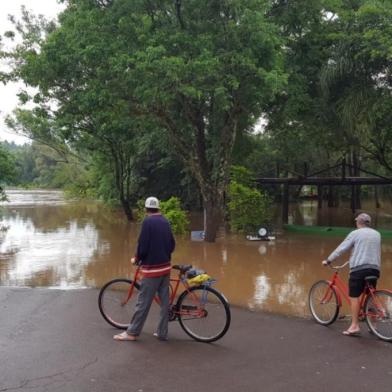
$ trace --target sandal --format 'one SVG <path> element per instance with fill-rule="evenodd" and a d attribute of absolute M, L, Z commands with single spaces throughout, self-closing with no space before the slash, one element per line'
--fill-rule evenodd
<path fill-rule="evenodd" d="M 349 336 L 360 336 L 361 333 L 360 330 L 356 331 L 352 331 L 346 330 L 342 332 L 344 334 L 342 335 Z"/>
<path fill-rule="evenodd" d="M 115 340 L 122 341 L 136 341 L 137 339 L 137 337 L 129 334 L 125 331 L 121 333 L 113 336 L 114 341 Z"/>

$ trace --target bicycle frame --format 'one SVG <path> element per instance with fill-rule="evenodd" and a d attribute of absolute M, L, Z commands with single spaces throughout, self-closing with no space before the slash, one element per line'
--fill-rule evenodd
<path fill-rule="evenodd" d="M 342 297 L 344 298 L 348 305 L 351 305 L 351 301 L 349 296 L 348 287 L 339 277 L 339 270 L 343 268 L 348 263 L 346 263 L 341 266 L 334 267 L 330 267 L 336 270 L 333 275 L 331 280 L 328 280 L 329 286 L 335 288 L 338 300 L 338 306 L 341 307 L 342 305 Z M 372 298 L 375 298 L 374 294 L 376 290 L 373 286 L 368 283 L 367 282 L 365 288 L 361 295 L 359 301 L 359 307 L 360 311 L 359 313 L 359 317 L 363 317 L 366 315 L 364 307 L 368 296 L 372 296 Z M 374 301 L 377 311 L 383 311 L 382 307 L 378 303 L 378 301 Z M 327 298 L 326 297 L 321 300 L 323 301 Z M 389 291 L 388 289 L 383 291 Z M 326 296 L 329 294 L 326 292 Z"/>
<path fill-rule="evenodd" d="M 194 293 L 190 290 L 191 286 L 187 283 L 187 279 L 183 276 L 185 275 L 179 270 L 178 277 L 170 277 L 170 291 L 169 304 L 172 309 L 173 305 L 180 284 L 181 282 L 185 289 L 184 291 L 188 291 L 196 306 L 190 306 L 189 309 L 178 311 L 179 310 L 174 308 L 175 314 L 188 315 L 192 315 L 198 317 L 202 316 L 204 312 L 203 308 L 200 308 L 200 304 L 202 305 L 206 302 L 206 298 L 204 298 L 200 301 Z M 141 274 L 140 270 L 140 266 L 137 266 L 134 276 L 134 279 L 132 279 L 132 284 L 125 299 L 121 304 L 126 305 L 133 294 L 135 283 L 139 283 Z M 160 300 L 158 296 L 154 295 L 154 301 L 158 304 L 160 304 Z M 204 297 L 206 293 L 202 296 Z M 207 284 L 203 286 L 207 286 Z"/>
<path fill-rule="evenodd" d="M 349 306 L 350 304 L 351 306 L 351 301 L 349 296 L 348 287 L 342 280 L 339 276 L 339 272 L 336 270 L 333 275 L 331 280 L 328 281 L 330 287 L 337 288 L 336 292 L 338 300 L 338 304 L 340 308 L 342 305 L 342 296 Z M 360 309 L 362 310 L 364 304 L 367 296 L 368 294 L 366 289 L 361 295 L 360 298 Z"/>

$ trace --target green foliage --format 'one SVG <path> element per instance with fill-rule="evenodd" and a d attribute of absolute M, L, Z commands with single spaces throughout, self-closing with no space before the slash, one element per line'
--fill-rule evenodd
<path fill-rule="evenodd" d="M 331 166 L 344 156 L 361 156 L 362 166 L 372 167 L 376 161 L 390 171 L 392 167 L 390 137 L 387 136 L 390 120 L 387 108 L 391 90 L 392 5 L 391 1 L 365 0 L 348 1 L 330 0 L 293 1 L 276 0 L 271 14 L 277 24 L 282 25 L 282 33 L 287 37 L 285 70 L 290 75 L 287 91 L 274 102 L 267 114 L 269 121 L 267 129 L 271 150 L 276 151 L 275 162 L 280 164 L 282 171 L 302 172 L 303 162 L 307 162 L 314 172 L 329 165 Z"/>
<path fill-rule="evenodd" d="M 186 211 L 183 210 L 181 206 L 181 201 L 176 197 L 171 197 L 170 199 L 161 202 L 161 211 L 163 215 L 167 218 L 171 225 L 172 229 L 175 234 L 184 234 L 187 230 L 189 223 L 189 219 L 188 219 Z"/>
<path fill-rule="evenodd" d="M 182 209 L 180 199 L 176 197 L 172 197 L 165 201 L 160 201 L 160 211 L 166 218 L 169 222 L 171 226 L 173 233 L 178 234 L 182 234 L 186 233 L 189 224 L 189 220 L 186 211 Z M 137 203 L 138 208 L 137 211 L 137 218 L 139 222 L 142 222 L 145 217 L 145 210 L 144 206 L 145 200 L 140 199 Z"/>
<path fill-rule="evenodd" d="M 36 188 L 60 188 L 64 189 L 73 196 L 82 196 L 88 188 L 92 187 L 91 181 L 83 164 L 73 156 L 65 156 L 61 153 L 48 146 L 35 141 L 31 144 L 17 145 L 10 143 L 4 142 L 3 147 L 12 158 L 14 169 L 14 177 L 8 181 L 10 185 L 21 187 Z"/>
<path fill-rule="evenodd" d="M 1 186 L 0 189 L 0 202 L 5 201 L 9 200 L 8 199 L 6 194 L 5 193 L 4 189 Z M 0 206 L 0 210 L 1 212 L 1 208 Z"/>
<path fill-rule="evenodd" d="M 232 181 L 229 186 L 229 200 L 228 205 L 230 226 L 232 231 L 243 233 L 254 233 L 259 226 L 269 223 L 271 216 L 271 207 L 269 198 L 263 192 L 248 187 L 242 184 Z"/>
<path fill-rule="evenodd" d="M 11 182 L 14 178 L 16 173 L 15 170 L 15 162 L 13 157 L 4 147 L 2 143 L 0 143 L 0 184 L 3 183 Z"/>
<path fill-rule="evenodd" d="M 247 169 L 246 167 L 240 166 L 236 166 L 232 165 L 230 169 L 230 175 L 231 181 L 248 187 L 251 187 L 254 179 L 254 176 L 251 170 Z"/>

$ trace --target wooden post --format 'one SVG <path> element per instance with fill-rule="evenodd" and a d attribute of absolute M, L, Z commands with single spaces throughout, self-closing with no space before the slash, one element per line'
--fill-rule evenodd
<path fill-rule="evenodd" d="M 322 208 L 323 200 L 323 187 L 320 185 L 318 185 L 317 188 L 318 207 L 318 209 L 321 209 Z"/>
<path fill-rule="evenodd" d="M 344 180 L 346 176 L 346 161 L 345 156 L 342 160 L 342 179 Z"/>
<path fill-rule="evenodd" d="M 376 207 L 377 209 L 381 207 L 381 205 L 379 199 L 378 189 L 377 185 L 374 186 L 375 196 L 375 201 Z"/>
<path fill-rule="evenodd" d="M 281 187 L 279 184 L 275 189 L 276 189 L 276 193 L 275 198 L 276 201 L 281 202 L 282 200 L 282 196 L 280 192 L 279 191 Z M 280 178 L 280 166 L 279 162 L 276 162 L 276 178 Z"/>
<path fill-rule="evenodd" d="M 359 153 L 355 148 L 353 155 L 354 177 L 360 177 L 360 166 Z M 361 186 L 359 185 L 355 185 L 357 186 L 354 186 L 355 208 L 360 210 L 361 206 L 361 201 L 360 197 L 361 191 Z"/>
<path fill-rule="evenodd" d="M 283 224 L 287 224 L 288 223 L 289 207 L 289 186 L 286 182 L 283 186 L 282 208 L 282 220 Z"/>
<path fill-rule="evenodd" d="M 330 184 L 328 187 L 328 207 L 330 208 L 334 206 L 334 201 L 333 188 Z"/>
<path fill-rule="evenodd" d="M 353 213 L 355 213 L 357 209 L 357 205 L 356 203 L 357 199 L 356 194 L 356 187 L 357 186 L 353 185 L 351 187 L 351 208 Z"/>

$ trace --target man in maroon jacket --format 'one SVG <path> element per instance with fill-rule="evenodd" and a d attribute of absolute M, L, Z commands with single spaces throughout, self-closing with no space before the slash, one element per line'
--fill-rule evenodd
<path fill-rule="evenodd" d="M 175 248 L 175 242 L 169 222 L 161 214 L 159 208 L 159 200 L 154 197 L 148 197 L 145 202 L 147 217 L 144 219 L 138 241 L 136 255 L 131 261 L 140 265 L 143 276 L 137 301 L 135 312 L 129 325 L 125 332 L 113 336 L 114 340 L 127 341 L 135 341 L 140 334 L 149 312 L 150 307 L 157 292 L 161 302 L 160 320 L 157 331 L 154 335 L 161 340 L 167 340 L 168 330 L 169 304 L 169 289 L 171 264 L 170 266 L 171 255 Z"/>

